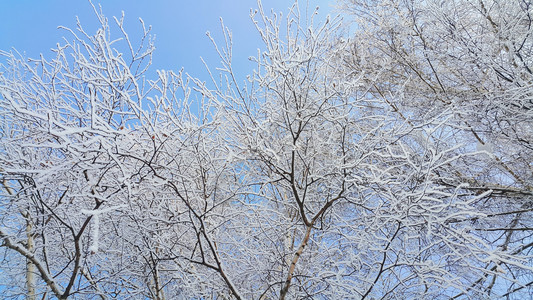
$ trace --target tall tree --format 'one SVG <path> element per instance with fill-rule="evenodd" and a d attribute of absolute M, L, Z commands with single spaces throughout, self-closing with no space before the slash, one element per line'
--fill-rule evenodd
<path fill-rule="evenodd" d="M 450 166 L 451 175 L 437 179 L 441 184 L 458 187 L 463 184 L 462 190 L 476 193 L 489 192 L 488 196 L 473 205 L 476 212 L 482 213 L 481 217 L 475 217 L 455 222 L 469 222 L 479 238 L 494 248 L 497 253 L 501 251 L 522 256 L 522 263 L 530 266 L 531 236 L 531 216 L 533 188 L 532 172 L 533 110 L 531 94 L 533 74 L 531 70 L 533 48 L 531 11 L 532 1 L 513 1 L 481 0 L 469 1 L 343 1 L 343 7 L 351 13 L 359 28 L 351 41 L 352 53 L 344 57 L 345 63 L 368 75 L 366 80 L 372 84 L 372 95 L 388 100 L 395 111 L 415 126 L 430 116 L 449 111 L 451 117 L 446 120 L 447 134 L 452 134 L 462 153 L 478 151 Z M 486 259 L 469 281 L 469 287 L 454 297 L 476 294 L 491 296 L 497 289 L 502 294 L 510 294 L 532 285 L 532 279 L 522 267 L 514 268 L 500 259 Z M 381 59 L 373 59 L 379 55 Z"/>

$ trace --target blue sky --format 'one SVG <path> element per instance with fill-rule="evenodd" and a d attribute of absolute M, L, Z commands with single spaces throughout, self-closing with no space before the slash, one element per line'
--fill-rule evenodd
<path fill-rule="evenodd" d="M 221 16 L 226 26 L 233 32 L 234 44 L 234 62 L 238 73 L 242 76 L 251 72 L 254 65 L 248 62 L 249 57 L 257 54 L 257 49 L 262 47 L 261 41 L 249 17 L 250 8 L 257 8 L 257 3 L 253 0 L 205 0 L 173 1 L 169 0 L 157 1 L 117 0 L 119 1 L 92 1 L 96 4 L 100 3 L 106 16 L 111 20 L 111 16 L 120 16 L 123 10 L 126 15 L 126 28 L 130 36 L 140 36 L 141 28 L 138 20 L 140 16 L 147 25 L 152 25 L 152 32 L 156 37 L 154 62 L 151 73 L 158 69 L 170 69 L 176 71 L 183 67 L 190 74 L 207 80 L 205 70 L 199 56 L 204 58 L 212 69 L 218 65 L 219 60 L 205 33 L 209 30 L 215 38 L 220 40 L 221 32 L 219 20 Z M 68 33 L 56 28 L 60 25 L 75 28 L 75 16 L 79 17 L 82 24 L 91 34 L 96 28 L 96 19 L 89 1 L 59 0 L 38 1 L 22 0 L 1 0 L 0 5 L 0 18 L 2 22 L 0 29 L 0 50 L 9 50 L 14 48 L 28 57 L 36 57 L 41 53 L 48 58 L 54 57 L 50 50 Z M 330 13 L 335 0 L 300 0 L 303 14 L 307 3 L 311 14 L 316 6 L 320 6 L 319 15 L 320 20 Z M 263 0 L 264 10 L 285 11 L 294 1 L 287 0 Z"/>

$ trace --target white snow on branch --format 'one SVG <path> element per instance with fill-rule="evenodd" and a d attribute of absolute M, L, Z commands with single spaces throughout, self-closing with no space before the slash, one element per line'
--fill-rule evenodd
<path fill-rule="evenodd" d="M 125 205 L 119 205 L 117 206 L 109 207 L 107 208 L 94 210 L 90 210 L 82 209 L 81 212 L 83 214 L 89 215 L 93 217 L 93 225 L 91 237 L 92 237 L 92 243 L 88 250 L 92 253 L 96 253 L 98 251 L 99 245 L 99 231 L 100 215 L 101 215 L 108 212 L 125 207 Z"/>

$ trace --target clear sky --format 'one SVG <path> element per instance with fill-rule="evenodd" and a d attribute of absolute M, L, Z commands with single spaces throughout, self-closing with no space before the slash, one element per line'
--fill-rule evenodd
<path fill-rule="evenodd" d="M 94 4 L 101 4 L 105 15 L 111 20 L 112 15 L 119 17 L 124 10 L 126 17 L 126 29 L 130 36 L 140 36 L 141 28 L 138 20 L 140 16 L 147 25 L 152 25 L 152 32 L 156 37 L 155 44 L 157 49 L 154 56 L 153 72 L 157 69 L 170 69 L 176 71 L 184 66 L 186 72 L 198 77 L 205 78 L 205 71 L 199 56 L 204 58 L 213 69 L 219 62 L 213 47 L 205 34 L 209 30 L 215 38 L 220 40 L 221 32 L 219 20 L 221 16 L 226 26 L 233 32 L 234 44 L 234 62 L 239 75 L 249 74 L 254 67 L 247 58 L 257 54 L 257 49 L 263 46 L 249 16 L 250 9 L 258 7 L 255 0 L 189 0 L 185 1 L 157 0 L 150 1 L 128 0 L 104 1 L 99 2 L 95 0 Z M 36 57 L 41 53 L 48 58 L 53 57 L 51 50 L 68 33 L 63 30 L 56 29 L 59 25 L 74 28 L 76 24 L 75 17 L 79 17 L 82 24 L 92 34 L 96 28 L 96 19 L 89 1 L 61 0 L 0 0 L 0 19 L 2 20 L 0 28 L 0 50 L 9 50 L 14 48 L 28 57 Z M 304 14 L 307 3 L 311 14 L 316 6 L 320 6 L 319 19 L 324 19 L 326 15 L 332 11 L 334 0 L 300 0 L 301 10 Z M 294 2 L 290 0 L 263 0 L 264 11 L 270 10 L 286 12 L 288 7 Z M 117 31 L 115 37 L 120 36 Z"/>

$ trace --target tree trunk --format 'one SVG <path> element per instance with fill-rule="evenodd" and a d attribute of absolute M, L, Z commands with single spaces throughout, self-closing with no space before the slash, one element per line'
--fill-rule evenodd
<path fill-rule="evenodd" d="M 27 300 L 36 300 L 35 285 L 35 265 L 30 261 L 32 260 L 27 259 L 26 279 L 27 295 Z M 34 253 L 34 240 L 32 232 L 32 224 L 28 210 L 22 214 L 26 220 L 26 225 L 27 245 L 27 249 L 29 253 Z"/>

